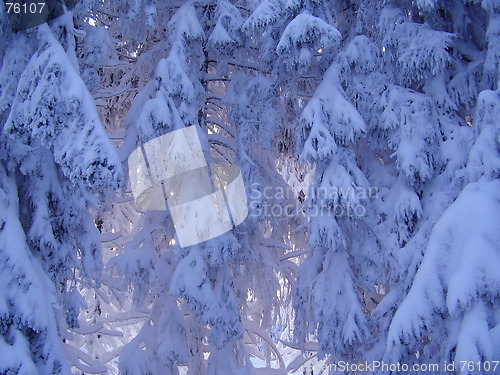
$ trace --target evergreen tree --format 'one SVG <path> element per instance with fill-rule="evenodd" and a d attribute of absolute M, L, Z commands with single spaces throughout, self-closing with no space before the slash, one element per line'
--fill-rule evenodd
<path fill-rule="evenodd" d="M 71 18 L 64 17 L 53 22 L 51 28 L 47 24 L 13 35 L 4 29 L 6 39 L 12 41 L 12 46 L 7 47 L 0 72 L 2 117 L 0 138 L 2 169 L 3 223 L 1 256 L 4 261 L 2 273 L 2 332 L 1 372 L 50 374 L 69 373 L 69 362 L 85 371 L 99 365 L 82 352 L 63 347 L 63 341 L 71 338 L 70 330 L 79 328 L 79 311 L 85 304 L 80 292 L 81 286 L 98 287 L 100 282 L 101 258 L 99 238 L 91 212 L 98 207 L 98 196 L 105 198 L 123 179 L 119 160 L 100 123 L 93 101 L 63 45 L 74 51 L 66 32 L 71 33 Z M 69 359 L 65 353 L 74 351 Z M 8 353 L 20 353 L 10 357 Z"/>
<path fill-rule="evenodd" d="M 500 8 L 498 1 L 374 0 L 150 1 L 83 2 L 52 22 L 13 35 L 2 3 L 0 15 L 0 161 L 0 358 L 0 373 L 69 373 L 71 366 L 84 373 L 111 372 L 129 374 L 254 374 L 254 362 L 263 361 L 277 373 L 293 372 L 305 364 L 373 361 L 411 365 L 456 361 L 456 373 L 488 374 L 486 367 L 460 368 L 460 361 L 487 362 L 498 359 L 498 244 L 500 76 Z M 133 150 L 165 134 L 194 126 L 207 162 L 238 165 L 247 191 L 249 215 L 234 231 L 186 248 L 179 247 L 170 211 L 142 211 L 133 201 L 130 181 L 119 171 Z M 119 149 L 117 158 L 99 119 Z M 122 190 L 114 196 L 108 194 L 125 180 Z M 102 240 L 106 267 L 100 262 Z"/>

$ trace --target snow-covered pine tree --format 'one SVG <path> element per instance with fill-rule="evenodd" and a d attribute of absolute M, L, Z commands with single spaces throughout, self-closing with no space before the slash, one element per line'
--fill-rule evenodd
<path fill-rule="evenodd" d="M 296 339 L 306 343 L 309 334 L 316 334 L 319 342 L 319 357 L 323 358 L 327 354 L 333 353 L 336 359 L 349 359 L 362 357 L 362 352 L 356 352 L 368 334 L 366 323 L 356 280 L 350 262 L 354 248 L 361 246 L 362 242 L 374 244 L 364 232 L 364 224 L 361 219 L 365 212 L 358 195 L 359 190 L 368 191 L 368 182 L 360 169 L 356 166 L 355 154 L 348 146 L 357 142 L 366 131 L 366 126 L 364 121 L 346 96 L 340 82 L 340 66 L 335 62 L 325 75 L 312 98 L 304 109 L 300 120 L 301 132 L 300 139 L 302 146 L 299 150 L 301 161 L 314 163 L 316 168 L 316 176 L 309 194 L 309 209 L 310 223 L 308 256 L 302 265 L 297 283 L 295 299 L 295 308 L 297 315 L 295 323 Z M 351 236 L 355 231 L 358 236 Z"/>
<path fill-rule="evenodd" d="M 109 263 L 106 286 L 95 294 L 92 322 L 126 319 L 145 322 L 120 355 L 121 372 L 177 373 L 186 364 L 189 374 L 252 373 L 248 353 L 286 367 L 280 353 L 268 354 L 285 344 L 313 352 L 333 363 L 338 360 L 384 360 L 412 365 L 456 360 L 487 361 L 498 356 L 498 279 L 491 266 L 498 261 L 495 221 L 498 209 L 498 155 L 499 6 L 497 1 L 296 1 L 268 0 L 235 2 L 227 0 L 168 3 L 149 1 L 82 2 L 74 9 L 88 12 L 77 16 L 76 45 L 69 16 L 52 24 L 53 39 L 48 28 L 12 35 L 2 12 L 0 122 L 2 125 L 2 195 L 22 198 L 15 204 L 6 205 L 2 219 L 10 232 L 23 228 L 14 239 L 0 231 L 2 257 L 15 256 L 3 244 L 12 240 L 29 251 L 23 261 L 25 268 L 15 268 L 6 260 L 5 284 L 39 262 L 55 286 L 46 289 L 54 297 L 44 299 L 51 318 L 31 326 L 41 327 L 38 336 L 29 336 L 22 325 L 10 325 L 2 331 L 2 345 L 9 353 L 18 349 L 27 356 L 13 356 L 12 368 L 26 363 L 50 374 L 49 366 L 65 366 L 65 355 L 46 355 L 46 364 L 29 359 L 30 349 L 46 333 L 55 349 L 61 344 L 53 328 L 77 325 L 78 290 L 84 284 L 92 291 L 99 266 L 89 255 L 98 253 L 98 242 L 87 205 L 93 200 L 87 192 L 113 185 L 114 174 L 104 154 L 113 153 L 106 145 L 94 153 L 103 132 L 94 131 L 96 142 L 85 145 L 91 152 L 83 159 L 79 147 L 65 148 L 78 123 L 90 124 L 95 119 L 93 109 L 67 121 L 74 125 L 62 127 L 60 120 L 67 116 L 50 105 L 52 100 L 72 108 L 93 108 L 45 90 L 47 78 L 64 88 L 67 76 L 82 86 L 76 70 L 75 48 L 82 67 L 82 76 L 94 95 L 101 115 L 114 138 L 121 138 L 121 123 L 127 114 L 127 132 L 121 151 L 122 162 L 136 146 L 177 128 L 195 125 L 202 140 L 208 160 L 240 165 L 249 196 L 255 195 L 250 217 L 232 233 L 183 250 L 173 240 L 176 238 L 168 212 L 137 213 L 127 193 L 113 201 L 113 213 L 100 213 L 100 229 L 118 232 L 104 238 L 123 237 L 113 242 L 114 249 L 124 246 Z M 299 208 L 290 216 L 261 210 L 266 207 L 283 207 L 297 196 L 279 196 L 277 188 L 287 188 L 287 182 L 306 193 L 300 172 L 315 176 L 306 200 L 308 227 Z M 276 345 L 278 324 L 290 331 L 291 315 L 279 317 L 289 307 L 290 285 L 295 283 L 295 329 L 285 343 Z M 83 372 L 103 368 L 75 350 L 68 356 Z M 127 309 L 132 294 L 135 305 L 114 318 L 99 307 L 108 303 Z M 87 342 L 86 350 L 93 356 L 111 340 Z M 47 304 L 64 302 L 65 322 Z M 27 287 L 23 298 L 39 298 L 35 287 Z M 35 118 L 54 118 L 58 121 L 37 122 Z M 24 322 L 19 309 L 11 316 Z M 119 348 L 99 359 L 119 354 Z M 81 248 L 81 257 L 69 249 Z"/>
<path fill-rule="evenodd" d="M 460 361 L 486 361 L 494 355 L 495 337 L 490 335 L 497 323 L 494 319 L 495 309 L 488 306 L 496 300 L 487 286 L 477 281 L 490 278 L 488 270 L 477 265 L 481 257 L 478 252 L 485 251 L 491 262 L 495 262 L 499 250 L 480 242 L 493 229 L 475 227 L 470 220 L 476 212 L 488 217 L 494 199 L 488 187 L 497 178 L 498 136 L 491 133 L 488 161 L 475 152 L 483 131 L 490 132 L 497 124 L 490 119 L 496 108 L 496 93 L 485 89 L 495 89 L 498 76 L 491 80 L 492 62 L 484 56 L 493 56 L 495 51 L 487 38 L 495 39 L 494 24 L 490 27 L 489 22 L 494 22 L 498 10 L 492 3 L 474 4 L 458 2 L 451 4 L 395 2 L 382 10 L 379 26 L 383 32 L 382 47 L 385 73 L 395 78 L 382 95 L 378 105 L 382 112 L 381 120 L 375 128 L 380 129 L 395 162 L 398 176 L 390 190 L 383 189 L 380 197 L 396 206 L 381 204 L 381 212 L 385 212 L 381 227 L 393 234 L 383 246 L 392 247 L 396 262 L 392 265 L 390 291 L 374 313 L 375 320 L 382 324 L 380 330 L 388 333 L 385 361 L 407 363 L 440 363 L 456 361 L 456 373 L 487 373 L 484 368 L 460 368 Z M 469 327 L 473 324 L 480 328 L 473 337 Z M 382 156 L 385 164 L 391 159 Z M 394 97 L 393 90 L 400 91 Z"/>
<path fill-rule="evenodd" d="M 367 334 L 366 323 L 348 257 L 351 244 L 347 242 L 333 212 L 334 207 L 346 209 L 354 202 L 350 202 L 352 195 L 330 197 L 326 195 L 314 197 L 314 191 L 332 192 L 338 177 L 342 179 L 342 191 L 352 189 L 351 181 L 367 188 L 366 179 L 356 165 L 353 152 L 347 146 L 355 142 L 366 129 L 362 118 L 347 98 L 341 83 L 341 62 L 337 62 L 322 76 L 335 59 L 336 50 L 343 36 L 332 24 L 331 6 L 326 2 L 279 2 L 263 1 L 244 24 L 244 29 L 252 30 L 264 26 L 266 31 L 262 34 L 260 28 L 261 59 L 271 66 L 267 69 L 272 72 L 273 85 L 278 96 L 275 101 L 280 125 L 276 132 L 282 140 L 279 158 L 287 154 L 293 155 L 296 137 L 302 161 L 315 164 L 316 177 L 308 200 L 311 223 L 309 243 L 309 256 L 301 267 L 295 297 L 295 338 L 301 348 L 309 347 L 309 334 L 314 334 L 318 328 L 320 357 L 335 351 L 346 357 L 353 356 L 353 349 Z M 343 304 L 330 297 L 346 287 L 345 299 Z M 294 128 L 302 108 L 301 135 L 297 136 Z M 357 221 L 353 217 L 339 219 L 347 232 L 351 221 Z M 341 4 L 334 4 L 335 12 L 342 12 Z M 332 277 L 333 270 L 341 276 Z M 315 89 L 314 97 L 308 99 Z"/>
<path fill-rule="evenodd" d="M 59 334 L 60 328 L 59 314 L 61 303 L 57 298 L 58 294 L 53 283 L 50 279 L 38 260 L 33 255 L 28 245 L 25 233 L 19 219 L 19 200 L 16 185 L 15 174 L 7 172 L 2 162 L 0 166 L 0 195 L 1 199 L 0 238 L 0 259 L 2 263 L 0 275 L 0 283 L 2 292 L 0 298 L 0 321 L 1 325 L 0 338 L 0 372 L 5 374 L 9 373 L 20 374 L 70 374 L 68 362 L 64 352 L 62 340 Z"/>
<path fill-rule="evenodd" d="M 415 274 L 432 243 L 431 230 L 465 186 L 465 171 L 469 150 L 475 150 L 474 164 L 479 170 L 476 174 L 481 175 L 486 166 L 494 169 L 495 161 L 489 163 L 474 145 L 477 134 L 464 125 L 472 126 L 471 120 L 477 118 L 476 112 L 493 113 L 495 94 L 487 90 L 488 111 L 477 96 L 481 89 L 497 87 L 487 76 L 496 69 L 491 59 L 483 57 L 495 55 L 490 41 L 495 38 L 495 15 L 498 11 L 493 4 L 463 4 L 459 2 L 449 6 L 393 2 L 381 7 L 367 1 L 358 3 L 357 16 L 347 32 L 337 23 L 346 36 L 334 64 L 338 72 L 335 80 L 329 78 L 328 93 L 320 100 L 314 95 L 303 111 L 302 120 L 309 119 L 310 126 L 302 127 L 309 138 L 302 138 L 304 146 L 314 147 L 308 156 L 327 157 L 339 150 L 338 132 L 344 129 L 341 121 L 348 116 L 327 110 L 330 101 L 348 100 L 340 109 L 347 112 L 351 101 L 366 126 L 367 136 L 359 138 L 346 152 L 356 155 L 351 159 L 361 174 L 351 172 L 347 175 L 354 180 L 347 185 L 357 188 L 356 177 L 362 177 L 369 185 L 380 190 L 379 199 L 367 205 L 368 214 L 347 232 L 352 245 L 349 260 L 358 284 L 359 297 L 364 311 L 373 311 L 373 318 L 367 323 L 373 335 L 362 348 L 348 353 L 358 359 L 366 358 L 411 364 L 417 362 L 430 363 L 454 360 L 456 340 L 447 341 L 443 337 L 452 337 L 455 331 L 431 314 L 437 310 L 451 315 L 444 322 L 452 321 L 451 310 L 442 304 L 428 310 L 421 293 L 419 303 L 411 286 L 413 282 L 426 284 L 426 293 L 437 288 L 424 276 L 415 278 Z M 316 270 L 324 273 L 325 262 L 312 256 L 301 266 L 301 275 L 310 277 L 303 290 L 312 294 L 312 286 L 321 280 L 314 277 Z M 483 341 L 489 348 L 473 356 L 475 346 L 469 346 L 463 334 L 461 360 L 491 358 L 493 341 L 487 333 Z M 341 340 L 321 340 L 321 330 L 317 330 L 319 349 L 326 347 L 332 361 L 342 356 Z M 322 312 L 316 306 L 308 311 L 300 302 L 296 304 L 299 323 L 307 327 L 313 320 L 313 312 Z M 499 139 L 487 129 L 493 140 L 487 154 L 497 160 Z M 415 305 L 422 306 L 423 311 L 414 315 L 414 323 L 408 323 L 408 315 L 398 309 L 401 300 L 405 300 L 401 306 L 411 316 Z M 315 329 L 297 330 L 298 338 L 304 342 Z M 494 332 L 496 321 L 487 319 L 485 323 L 478 322 Z M 322 173 L 310 189 L 319 189 L 326 173 Z M 325 222 L 332 228 L 346 228 L 329 218 Z M 342 185 L 343 177 L 331 178 L 330 186 Z M 318 237 L 313 229 L 315 219 L 311 218 L 310 241 Z M 378 29 L 374 29 L 367 21 L 379 19 Z M 476 285 L 475 293 L 480 295 L 485 287 Z M 333 124 L 331 129 L 320 128 L 321 123 Z M 459 313 L 465 314 L 470 306 L 466 304 Z M 332 323 L 332 332 L 338 332 L 338 324 Z M 440 295 L 445 299 L 448 292 L 444 287 Z M 333 165 L 338 169 L 343 161 L 336 161 Z M 341 13 L 333 14 L 333 24 Z M 379 305 L 380 293 L 386 298 Z M 341 244 L 345 237 L 336 235 Z M 484 298 L 490 301 L 494 298 L 489 295 Z M 298 288 L 303 280 L 299 275 Z M 435 263 L 433 270 L 441 269 Z M 326 281 L 335 282 L 333 276 Z M 488 316 L 495 315 L 491 309 Z"/>
<path fill-rule="evenodd" d="M 476 294 L 456 294 L 450 284 L 451 276 L 461 274 L 460 264 L 437 264 L 443 234 L 436 231 L 456 226 L 473 226 L 467 222 L 449 222 L 462 210 L 464 219 L 474 211 L 463 202 L 485 196 L 493 208 L 498 140 L 494 112 L 498 79 L 498 6 L 496 1 L 442 3 L 434 1 L 295 1 L 263 0 L 259 4 L 222 1 L 150 6 L 148 12 L 137 3 L 111 4 L 118 13 L 99 11 L 94 16 L 113 30 L 124 29 L 126 22 L 119 12 L 136 14 L 148 31 L 142 42 L 132 27 L 123 31 L 133 42 L 119 46 L 128 58 L 140 60 L 146 77 L 137 87 L 147 86 L 133 103 L 127 137 L 132 141 L 121 150 L 130 152 L 138 140 L 148 140 L 166 131 L 175 122 L 179 127 L 194 123 L 213 150 L 212 159 L 235 162 L 241 166 L 248 186 L 282 186 L 273 164 L 285 163 L 297 147 L 304 160 L 314 164 L 316 173 L 311 192 L 337 188 L 333 199 L 309 194 L 309 210 L 327 211 L 336 205 L 342 207 L 359 201 L 367 210 L 363 217 L 320 215 L 310 218 L 308 258 L 300 267 L 296 296 L 296 339 L 304 349 L 313 347 L 310 334 L 317 335 L 320 355 L 330 355 L 330 361 L 340 358 L 390 360 L 408 363 L 450 360 L 457 354 L 461 359 L 493 356 L 495 328 L 494 292 L 476 284 Z M 201 351 L 210 350 L 200 342 L 206 336 L 210 313 L 223 299 L 228 312 L 238 303 L 241 317 L 245 320 L 249 277 L 259 278 L 253 285 L 257 304 L 276 306 L 275 286 L 259 289 L 259 282 L 268 282 L 284 241 L 303 243 L 302 231 L 292 232 L 288 218 L 249 218 L 241 230 L 186 252 L 169 243 L 174 236 L 167 215 L 147 213 L 142 227 L 116 267 L 124 275 L 134 274 L 134 292 L 143 297 L 160 274 L 151 270 L 156 249 L 173 249 L 172 254 L 164 255 L 170 274 L 175 273 L 175 283 L 159 282 L 149 297 L 161 290 L 178 291 L 187 285 L 184 259 L 194 262 L 200 284 L 211 283 L 202 296 L 194 288 L 178 294 L 191 302 L 181 304 L 181 312 L 191 315 L 189 319 L 175 319 L 172 337 L 186 331 L 191 352 L 190 372 L 221 371 L 220 358 L 237 353 L 226 346 L 213 350 L 207 368 Z M 490 335 L 482 334 L 480 350 L 470 344 L 470 326 L 476 321 Z M 373 188 L 380 192 L 372 202 L 341 191 Z M 155 348 L 161 338 L 142 333 L 134 346 Z M 168 110 L 170 125 L 150 121 L 161 103 Z M 446 271 L 445 285 L 438 285 L 424 275 L 437 269 Z M 274 313 L 248 313 L 268 329 Z M 175 21 L 166 26 L 169 38 L 157 38 L 161 18 Z M 159 324 L 158 312 L 167 305 L 156 302 L 151 324 Z M 453 338 L 452 322 L 456 315 L 463 332 Z M 421 298 L 431 289 L 437 296 L 430 305 Z M 234 310 L 226 316 L 232 324 L 219 327 L 237 327 Z M 314 310 L 301 302 L 315 300 L 323 304 Z M 201 306 L 206 302 L 206 313 L 192 313 L 193 306 Z M 235 337 L 222 329 L 216 333 L 220 337 Z M 146 116 L 137 128 L 134 124 L 139 114 Z M 273 266 L 254 271 L 262 261 Z M 183 22 L 182 31 L 176 30 L 175 19 Z M 490 236 L 473 227 L 479 238 Z M 328 303 L 326 296 L 342 303 Z M 471 248 L 462 247 L 465 258 Z M 193 45 L 184 43 L 191 35 Z M 409 308 L 413 320 L 406 320 Z M 157 236 L 149 237 L 153 227 Z"/>
<path fill-rule="evenodd" d="M 498 113 L 500 102 L 499 91 L 483 90 L 478 97 L 474 126 L 476 135 L 473 146 L 468 149 L 467 162 L 459 172 L 465 184 L 455 201 L 448 205 L 430 232 L 422 261 L 408 293 L 397 310 L 390 327 L 388 341 L 391 359 L 402 358 L 406 361 L 413 360 L 414 353 L 420 353 L 420 360 L 429 363 L 455 360 L 455 365 L 464 374 L 488 373 L 484 367 L 470 364 L 479 362 L 488 363 L 498 356 L 498 309 L 495 302 L 498 297 L 498 278 L 493 266 L 499 262 L 495 224 L 498 219 L 498 181 L 500 166 Z M 400 343 L 405 343 L 404 350 Z"/>
<path fill-rule="evenodd" d="M 131 285 L 136 290 L 139 304 L 147 304 L 154 299 L 151 315 L 137 337 L 124 350 L 120 360 L 121 371 L 128 373 L 139 371 L 168 371 L 175 374 L 179 365 L 187 365 L 189 374 L 217 371 L 230 354 L 232 366 L 245 373 L 252 368 L 243 339 L 245 330 L 252 336 L 269 334 L 263 329 L 257 330 L 246 322 L 248 290 L 254 290 L 257 302 L 253 308 L 254 324 L 269 327 L 277 316 L 278 301 L 269 287 L 269 280 L 276 280 L 272 288 L 280 288 L 274 271 L 285 246 L 278 241 L 272 258 L 269 254 L 258 220 L 234 233 L 228 233 L 208 242 L 182 249 L 175 244 L 173 227 L 168 212 L 145 212 L 143 218 L 142 228 L 125 248 L 125 252 L 110 263 L 118 275 L 133 275 Z M 232 49 L 243 46 L 244 36 L 238 29 L 243 22 L 239 10 L 229 3 L 221 1 L 203 5 L 186 4 L 174 9 L 168 24 L 168 56 L 158 62 L 154 79 L 138 97 L 128 118 L 127 138 L 121 151 L 126 154 L 139 144 L 174 130 L 193 125 L 197 127 L 207 158 L 211 162 L 228 162 L 241 165 L 245 181 L 255 181 L 255 174 L 268 174 L 276 168 L 271 158 L 253 162 L 249 155 L 255 156 L 255 132 L 245 132 L 229 122 L 224 96 L 228 77 L 237 69 L 245 70 L 246 62 L 230 62 Z M 159 314 L 170 315 L 172 311 L 178 311 L 180 320 L 153 318 Z M 260 105 L 253 93 L 259 86 L 245 88 L 255 104 Z M 169 332 L 168 336 L 151 336 L 151 332 L 161 324 L 160 332 Z M 159 360 L 153 361 L 156 352 L 168 350 Z M 235 119 L 243 116 L 237 108 L 233 113 Z M 222 53 L 224 58 L 217 60 L 210 56 Z M 186 342 L 185 347 L 179 345 L 173 346 L 174 342 Z M 203 356 L 206 351 L 211 353 L 207 362 Z M 210 349 L 204 343 L 206 339 L 214 349 Z M 170 10 L 164 9 L 162 15 L 168 15 Z M 263 257 L 269 265 L 262 267 Z M 272 342 L 267 336 L 262 339 Z"/>
<path fill-rule="evenodd" d="M 2 166 L 3 224 L 1 256 L 4 261 L 2 273 L 2 288 L 2 330 L 1 373 L 70 374 L 70 363 L 85 372 L 100 371 L 104 368 L 93 359 L 70 345 L 63 347 L 63 340 L 71 341 L 70 330 L 79 327 L 78 315 L 84 302 L 79 290 L 83 286 L 98 287 L 101 269 L 100 246 L 98 233 L 90 210 L 95 210 L 98 205 L 97 195 L 104 198 L 121 183 L 123 178 L 118 158 L 99 121 L 92 99 L 78 73 L 71 57 L 75 50 L 71 43 L 72 27 L 71 17 L 61 17 L 50 26 L 46 24 L 13 35 L 4 27 L 2 39 L 12 43 L 5 49 L 0 74 L 0 93 L 2 113 L 0 140 L 0 158 Z"/>

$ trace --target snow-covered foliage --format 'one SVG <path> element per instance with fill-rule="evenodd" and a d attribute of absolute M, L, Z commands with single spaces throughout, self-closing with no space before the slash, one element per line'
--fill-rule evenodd
<path fill-rule="evenodd" d="M 409 21 L 404 15 L 401 9 L 386 7 L 381 14 L 379 27 L 384 37 L 382 42 L 387 52 L 387 56 L 394 60 L 395 66 L 400 69 L 400 77 L 402 77 L 405 83 L 409 83 L 423 79 L 428 75 L 437 75 L 445 70 L 451 59 L 451 57 L 446 50 L 453 40 L 453 34 L 443 31 L 432 29 L 428 24 Z"/>
<path fill-rule="evenodd" d="M 0 165 L 0 259 L 1 263 L 0 274 L 0 321 L 1 325 L 0 336 L 0 372 L 6 374 L 11 373 L 18 374 L 69 374 L 69 366 L 65 357 L 61 338 L 58 334 L 59 317 L 61 308 L 55 286 L 43 269 L 39 260 L 32 253 L 19 218 L 19 208 L 18 195 L 14 173 L 7 172 L 4 167 Z"/>
<path fill-rule="evenodd" d="M 409 365 L 455 362 L 456 373 L 489 374 L 485 366 L 460 370 L 460 364 L 499 360 L 500 335 L 498 230 L 500 157 L 500 7 L 498 1 L 376 0 L 213 0 L 195 1 L 116 0 L 88 1 L 48 24 L 13 35 L 3 2 L 0 8 L 0 373 L 51 374 L 55 373 L 172 374 L 307 374 L 305 366 L 328 365 L 382 361 Z M 181 249 L 169 211 L 139 211 L 130 194 L 130 180 L 120 172 L 132 150 L 155 138 L 193 125 L 208 163 L 228 163 L 239 166 L 247 192 L 249 217 L 230 233 Z M 402 374 L 406 371 L 378 370 L 374 374 Z M 107 135 L 119 146 L 118 156 Z"/>
<path fill-rule="evenodd" d="M 81 181 L 90 188 L 97 190 L 110 186 L 117 187 L 121 180 L 119 162 L 101 126 L 91 97 L 84 84 L 68 61 L 66 54 L 49 30 L 41 27 L 40 47 L 28 63 L 20 77 L 17 87 L 17 94 L 12 104 L 9 116 L 3 129 L 4 133 L 14 136 L 28 146 L 38 142 L 46 148 L 53 148 L 54 158 L 64 173 L 72 182 Z M 12 155 L 14 160 L 17 155 Z"/>
<path fill-rule="evenodd" d="M 58 28 L 61 23 L 56 23 L 53 29 L 44 23 L 36 29 L 4 37 L 13 40 L 12 46 L 7 46 L 0 72 L 0 93 L 2 113 L 0 125 L 0 177 L 2 188 L 2 242 L 0 250 L 3 265 L 0 297 L 3 302 L 0 318 L 2 348 L 0 352 L 0 373 L 28 374 L 70 374 L 70 364 L 84 371 L 102 368 L 94 359 L 68 344 L 72 339 L 71 331 L 80 328 L 79 313 L 86 304 L 79 290 L 84 286 L 92 288 L 99 286 L 102 267 L 99 236 L 92 214 L 98 207 L 98 197 L 105 198 L 120 185 L 123 179 L 121 166 L 118 157 L 101 124 L 92 98 L 75 68 L 71 56 L 64 50 Z"/>
<path fill-rule="evenodd" d="M 301 71 L 306 69 L 310 66 L 314 54 L 326 50 L 326 53 L 333 48 L 335 48 L 341 37 L 340 33 L 335 28 L 319 18 L 312 16 L 308 11 L 304 11 L 289 22 L 284 31 L 277 46 L 277 52 L 284 64 L 287 70 L 297 69 Z"/>
<path fill-rule="evenodd" d="M 441 216 L 431 231 L 422 263 L 417 272 L 410 290 L 395 314 L 388 333 L 388 353 L 391 361 L 396 361 L 418 352 L 426 363 L 455 360 L 457 364 L 461 361 L 491 361 L 500 354 L 496 345 L 495 333 L 498 328 L 498 323 L 494 317 L 499 314 L 495 302 L 499 292 L 500 282 L 496 266 L 500 260 L 497 244 L 499 240 L 497 226 L 499 208 L 499 180 L 485 182 L 476 182 L 467 185 L 455 201 Z M 455 357 L 450 357 L 451 348 L 456 348 Z M 435 336 L 441 337 L 436 341 Z"/>

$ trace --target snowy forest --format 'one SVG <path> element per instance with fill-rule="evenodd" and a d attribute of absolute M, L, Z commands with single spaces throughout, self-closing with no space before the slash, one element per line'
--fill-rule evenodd
<path fill-rule="evenodd" d="M 34 1 L 0 1 L 0 375 L 102 374 L 163 375 L 500 374 L 500 0 L 124 0 Z M 181 247 L 177 210 L 137 204 L 132 156 L 165 135 L 191 128 L 199 139 L 201 157 L 211 163 L 227 163 L 239 170 L 247 215 L 234 228 L 207 240 Z M 22 18 L 46 6 L 47 18 L 26 24 Z M 216 222 L 199 212 L 186 212 L 210 229 Z M 194 148 L 177 144 L 179 155 L 197 152 Z M 187 227 L 187 239 L 198 239 L 197 227 Z M 178 190 L 190 189 L 187 178 Z M 159 147 L 157 158 L 169 150 Z M 226 187 L 224 198 L 234 198 Z"/>

